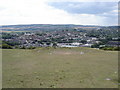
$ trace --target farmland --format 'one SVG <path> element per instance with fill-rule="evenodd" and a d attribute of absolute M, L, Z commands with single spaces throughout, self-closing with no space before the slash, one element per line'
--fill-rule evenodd
<path fill-rule="evenodd" d="M 117 83 L 118 79 L 118 52 L 116 51 L 106 51 L 89 48 L 82 47 L 72 48 L 45 48 L 41 47 L 36 49 L 31 50 L 25 49 L 3 49 L 3 57 L 2 61 L 3 71 L 3 79 L 2 84 L 3 88 L 116 88 L 118 87 Z"/>

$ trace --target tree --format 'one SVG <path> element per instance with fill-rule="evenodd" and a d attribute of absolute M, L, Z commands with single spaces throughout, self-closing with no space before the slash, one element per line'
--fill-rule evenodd
<path fill-rule="evenodd" d="M 81 43 L 86 44 L 88 42 L 85 40 L 81 40 Z"/>
<path fill-rule="evenodd" d="M 53 43 L 53 47 L 56 48 L 57 47 L 57 43 Z"/>
<path fill-rule="evenodd" d="M 92 45 L 91 48 L 99 48 L 99 44 L 95 43 L 97 44 Z"/>
<path fill-rule="evenodd" d="M 52 43 L 48 42 L 45 44 L 49 45 Z"/>

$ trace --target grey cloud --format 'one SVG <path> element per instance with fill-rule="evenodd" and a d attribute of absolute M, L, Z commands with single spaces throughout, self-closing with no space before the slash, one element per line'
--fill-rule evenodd
<path fill-rule="evenodd" d="M 67 11 L 68 13 L 79 14 L 99 14 L 111 11 L 118 8 L 114 7 L 117 5 L 117 2 L 50 2 L 47 4 L 53 7 Z"/>

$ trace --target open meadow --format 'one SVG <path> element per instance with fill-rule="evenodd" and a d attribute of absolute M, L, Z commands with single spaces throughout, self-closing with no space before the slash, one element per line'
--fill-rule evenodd
<path fill-rule="evenodd" d="M 118 86 L 117 82 L 118 80 L 118 52 L 116 51 L 105 51 L 96 49 L 86 48 L 38 48 L 36 49 L 31 50 L 25 49 L 3 49 L 2 56 L 3 76 L 2 87 L 5 88 L 117 88 Z"/>

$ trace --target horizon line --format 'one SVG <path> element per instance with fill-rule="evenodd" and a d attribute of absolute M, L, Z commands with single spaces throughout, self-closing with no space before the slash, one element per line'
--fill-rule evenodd
<path fill-rule="evenodd" d="M 85 24 L 87 25 L 83 24 L 8 24 L 4 25 L 0 25 L 1 26 L 7 26 L 20 25 L 76 25 L 89 26 L 120 26 L 120 25 L 102 25 L 90 24 Z"/>

